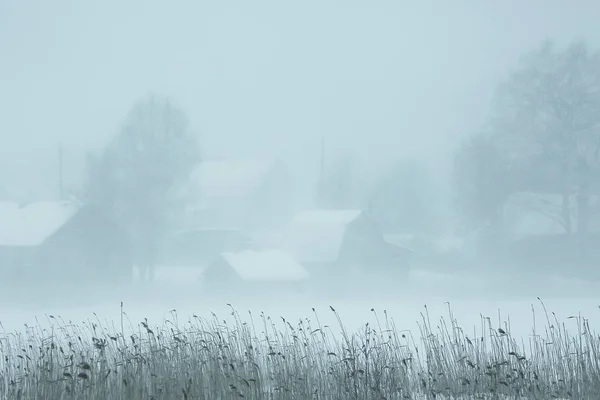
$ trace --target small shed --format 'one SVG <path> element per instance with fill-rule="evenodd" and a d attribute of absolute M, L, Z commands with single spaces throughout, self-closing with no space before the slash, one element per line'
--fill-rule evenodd
<path fill-rule="evenodd" d="M 85 206 L 71 202 L 38 202 L 24 205 L 12 202 L 0 202 L 0 266 L 3 276 L 31 281 L 48 282 L 54 280 L 65 282 L 84 280 L 91 284 L 96 284 L 101 281 L 117 282 L 131 276 L 131 260 L 126 237 L 118 227 L 98 209 L 90 206 Z"/>
<path fill-rule="evenodd" d="M 392 277 L 407 278 L 408 270 L 412 251 L 386 241 L 373 218 L 367 213 L 360 210 L 307 210 L 298 214 L 293 218 L 284 235 L 283 250 L 288 252 L 301 262 L 318 281 L 335 281 L 344 287 L 354 277 L 362 282 L 372 279 L 377 282 Z"/>
<path fill-rule="evenodd" d="M 271 298 L 275 296 L 285 296 L 291 294 L 300 294 L 306 289 L 309 276 L 308 271 L 290 254 L 280 250 L 266 250 L 260 251 L 246 250 L 235 253 L 224 253 L 202 273 L 202 282 L 205 293 L 214 295 L 227 296 L 246 296 L 250 295 L 254 298 L 261 295 Z"/>

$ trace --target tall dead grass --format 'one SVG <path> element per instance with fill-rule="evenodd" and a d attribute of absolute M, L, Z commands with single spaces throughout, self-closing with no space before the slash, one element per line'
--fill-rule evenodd
<path fill-rule="evenodd" d="M 282 318 L 277 323 L 268 316 L 250 314 L 244 319 L 232 307 L 230 323 L 222 321 L 215 314 L 210 320 L 193 317 L 181 325 L 175 310 L 161 326 L 152 326 L 147 320 L 132 325 L 123 312 L 119 327 L 96 318 L 79 325 L 64 322 L 60 317 L 48 316 L 50 328 L 30 327 L 23 333 L 3 333 L 0 337 L 0 396 L 4 399 L 365 399 L 544 399 L 559 398 L 588 399 L 597 398 L 600 392 L 599 337 L 590 331 L 588 321 L 578 315 L 561 324 L 553 314 L 547 314 L 544 328 L 535 327 L 527 341 L 511 337 L 510 323 L 495 327 L 489 318 L 481 317 L 481 326 L 470 336 L 459 326 L 449 306 L 448 316 L 432 323 L 425 308 L 417 337 L 398 329 L 386 313 L 373 312 L 373 322 L 365 324 L 359 332 L 348 332 L 336 311 L 331 308 L 337 319 L 336 326 L 322 325 L 314 309 L 311 317 L 295 322 Z"/>

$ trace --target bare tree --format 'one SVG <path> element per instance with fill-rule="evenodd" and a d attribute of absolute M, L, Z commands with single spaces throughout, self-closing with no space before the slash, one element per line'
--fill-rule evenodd
<path fill-rule="evenodd" d="M 573 256 L 581 257 L 580 261 L 588 260 L 589 224 L 600 190 L 600 53 L 589 51 L 583 42 L 576 42 L 564 49 L 559 49 L 549 41 L 524 56 L 517 67 L 499 87 L 493 99 L 485 126 L 486 131 L 461 148 L 455 163 L 455 171 L 459 210 L 473 221 L 500 221 L 498 215 L 507 199 L 515 193 L 532 192 L 544 195 L 530 198 L 522 206 L 545 215 L 562 225 L 568 238 L 576 232 L 580 247 Z M 571 241 L 566 240 L 565 245 L 572 250 Z M 560 202 L 554 202 L 551 197 L 560 197 Z"/>
<path fill-rule="evenodd" d="M 598 52 L 590 53 L 583 42 L 576 42 L 560 52 L 551 42 L 546 42 L 538 49 L 524 56 L 519 66 L 499 89 L 494 103 L 493 118 L 506 149 L 517 157 L 521 165 L 524 189 L 558 193 L 562 195 L 562 205 L 558 216 L 568 234 L 574 231 L 571 212 L 574 195 L 577 203 L 577 232 L 586 234 L 589 217 L 591 195 L 598 190 L 598 157 L 600 149 L 600 56 Z"/>
<path fill-rule="evenodd" d="M 99 159 L 92 163 L 89 192 L 90 200 L 105 208 L 128 231 L 133 244 L 134 262 L 145 270 L 152 279 L 162 239 L 169 225 L 169 219 L 176 207 L 183 207 L 183 204 L 173 204 L 168 196 L 169 190 L 175 181 L 186 175 L 199 160 L 199 154 L 196 136 L 190 131 L 187 120 L 183 112 L 172 105 L 165 97 L 149 96 L 136 103 L 127 116 L 120 132 L 109 145 Z"/>

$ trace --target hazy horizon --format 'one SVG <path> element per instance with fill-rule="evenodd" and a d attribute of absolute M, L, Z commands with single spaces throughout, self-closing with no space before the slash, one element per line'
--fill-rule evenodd
<path fill-rule="evenodd" d="M 442 2 L 304 2 L 295 4 L 270 1 L 240 2 L 144 1 L 90 3 L 60 0 L 55 2 L 4 0 L 0 3 L 0 100 L 1 177 L 10 181 L 22 174 L 25 180 L 55 180 L 56 149 L 61 142 L 70 165 L 80 165 L 85 150 L 100 149 L 116 134 L 132 104 L 150 92 L 166 95 L 187 113 L 192 127 L 200 136 L 204 157 L 278 157 L 288 162 L 306 188 L 314 181 L 319 165 L 321 137 L 325 137 L 327 159 L 353 152 L 373 169 L 410 155 L 432 166 L 443 183 L 453 149 L 459 140 L 477 129 L 485 117 L 489 100 L 497 84 L 526 52 L 548 38 L 563 43 L 584 37 L 592 47 L 600 43 L 594 20 L 600 8 L 592 1 L 578 2 L 576 7 L 566 7 L 559 1 L 483 3 L 470 1 Z"/>

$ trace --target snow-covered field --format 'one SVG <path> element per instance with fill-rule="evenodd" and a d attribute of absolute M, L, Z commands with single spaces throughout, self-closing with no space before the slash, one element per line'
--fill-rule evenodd
<path fill-rule="evenodd" d="M 546 317 L 538 297 L 542 298 L 550 316 L 569 325 L 572 321 L 568 317 L 580 315 L 588 319 L 592 328 L 600 331 L 600 293 L 591 283 L 548 279 L 530 288 L 530 293 L 526 292 L 527 287 L 518 293 L 510 290 L 503 291 L 503 284 L 518 283 L 518 277 L 506 277 L 507 282 L 487 282 L 432 273 L 418 272 L 411 275 L 411 284 L 402 290 L 391 300 L 370 300 L 365 294 L 376 293 L 377 288 L 365 288 L 364 293 L 357 293 L 356 299 L 343 301 L 305 298 L 288 299 L 274 298 L 259 301 L 245 298 L 233 299 L 229 301 L 242 317 L 248 317 L 248 309 L 255 318 L 262 312 L 278 321 L 283 317 L 290 321 L 306 318 L 314 319 L 313 307 L 322 323 L 337 327 L 338 323 L 329 306 L 334 306 L 349 330 L 360 329 L 366 322 L 375 323 L 373 308 L 382 319 L 385 311 L 394 320 L 398 328 L 415 331 L 423 313 L 427 311 L 434 325 L 442 317 L 448 317 L 448 306 L 460 325 L 468 332 L 481 329 L 481 317 L 489 317 L 494 325 L 509 323 L 512 336 L 528 337 L 535 322 L 538 327 L 546 326 Z M 33 292 L 28 301 L 0 303 L 0 321 L 5 332 L 23 329 L 24 325 L 49 324 L 48 315 L 59 316 L 76 324 L 89 319 L 112 324 L 120 319 L 120 303 L 124 302 L 124 310 L 131 323 L 136 324 L 147 318 L 151 324 L 160 325 L 164 319 L 173 319 L 172 310 L 177 310 L 178 321 L 183 322 L 194 315 L 210 318 L 213 312 L 225 320 L 232 311 L 225 301 L 208 301 L 201 296 L 197 270 L 183 268 L 177 269 L 157 270 L 157 282 L 151 285 L 138 282 L 129 288 L 103 293 L 92 300 L 82 301 L 69 296 L 68 291 L 57 293 L 55 298 L 39 299 Z"/>

